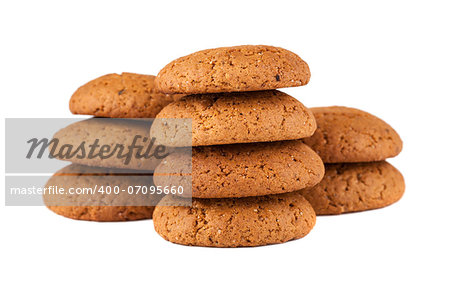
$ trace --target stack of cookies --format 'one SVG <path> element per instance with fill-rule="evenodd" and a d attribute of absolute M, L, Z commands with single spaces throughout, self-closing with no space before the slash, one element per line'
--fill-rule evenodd
<path fill-rule="evenodd" d="M 95 117 L 71 124 L 57 132 L 54 136 L 62 146 L 76 147 L 85 143 L 99 146 L 148 147 L 148 142 L 155 140 L 168 150 L 163 160 L 157 157 L 142 157 L 130 152 L 130 157 L 79 156 L 68 151 L 53 156 L 73 163 L 55 173 L 46 185 L 66 188 L 116 187 L 126 194 L 70 195 L 44 195 L 45 204 L 55 213 L 74 219 L 98 221 L 121 221 L 153 218 L 156 231 L 165 239 L 178 244 L 214 247 L 256 246 L 280 243 L 304 237 L 315 226 L 316 215 L 330 215 L 374 209 L 390 205 L 402 197 L 406 187 L 401 173 L 384 160 L 399 154 L 403 143 L 393 128 L 379 118 L 360 110 L 344 107 L 323 107 L 308 109 L 293 97 L 276 89 L 306 85 L 310 78 L 309 66 L 297 55 L 282 48 L 259 45 L 248 45 L 204 50 L 182 57 L 168 64 L 156 76 L 127 73 L 106 75 L 91 81 L 79 88 L 70 99 L 70 109 L 73 114 L 91 115 Z M 161 201 L 161 194 L 143 194 L 132 198 L 129 189 L 137 186 L 149 189 L 171 187 L 181 183 L 184 194 L 167 194 Z"/>
<path fill-rule="evenodd" d="M 293 97 L 276 89 L 286 87 L 306 85 L 311 77 L 308 65 L 297 55 L 285 49 L 268 46 L 252 46 L 248 45 L 205 50 L 182 57 L 170 63 L 161 70 L 156 79 L 157 89 L 168 94 L 186 94 L 186 96 L 169 104 L 157 115 L 156 119 L 192 119 L 192 179 L 192 206 L 164 206 L 173 203 L 173 196 L 167 196 L 156 208 L 153 215 L 155 229 L 165 239 L 175 243 L 187 245 L 220 247 L 257 246 L 284 242 L 306 236 L 315 224 L 315 211 L 298 190 L 315 186 L 323 178 L 324 168 L 322 159 L 300 139 L 312 136 L 316 129 L 316 121 L 311 111 Z M 155 169 L 154 185 L 166 185 L 164 176 L 165 168 L 178 161 L 172 154 Z M 170 131 L 167 121 L 163 125 Z"/>
<path fill-rule="evenodd" d="M 76 148 L 83 143 L 91 145 L 97 142 L 98 146 L 108 145 L 112 147 L 119 145 L 126 147 L 131 146 L 136 135 L 141 137 L 135 144 L 145 146 L 144 138 L 148 138 L 151 122 L 146 118 L 154 118 L 162 108 L 181 96 L 165 94 L 156 90 L 154 82 L 155 76 L 129 73 L 105 75 L 93 80 L 82 86 L 73 94 L 70 100 L 70 109 L 73 114 L 92 115 L 99 118 L 92 118 L 73 123 L 57 132 L 53 137 L 59 141 L 59 146 L 71 145 Z M 150 199 L 146 196 L 135 196 L 124 194 L 119 197 L 117 193 L 126 192 L 130 186 L 148 187 L 153 185 L 152 178 L 152 172 L 160 160 L 153 158 L 138 158 L 134 156 L 128 161 L 124 158 L 119 158 L 115 155 L 105 158 L 98 155 L 94 157 L 78 157 L 67 152 L 64 157 L 60 155 L 55 157 L 72 163 L 54 174 L 52 178 L 47 182 L 47 187 L 53 186 L 63 188 L 67 191 L 77 189 L 97 189 L 97 194 L 44 195 L 44 202 L 55 213 L 74 219 L 96 221 L 120 221 L 144 219 L 151 219 L 154 207 L 150 204 L 156 204 L 159 199 Z"/>
<path fill-rule="evenodd" d="M 399 154 L 402 148 L 402 141 L 394 129 L 382 120 L 366 112 L 352 108 L 335 106 L 312 108 L 318 127 L 314 135 L 303 140 L 307 144 L 317 152 L 325 163 L 325 175 L 322 181 L 315 187 L 302 190 L 302 194 L 311 204 L 318 215 L 330 215 L 374 209 L 384 207 L 398 201 L 403 195 L 405 188 L 404 180 L 400 172 L 385 160 Z"/>

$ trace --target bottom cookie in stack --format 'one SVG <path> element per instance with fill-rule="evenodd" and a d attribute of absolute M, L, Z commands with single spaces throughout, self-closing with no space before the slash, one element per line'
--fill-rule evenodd
<path fill-rule="evenodd" d="M 394 167 L 386 161 L 378 161 L 380 162 L 357 163 L 325 164 L 325 175 L 322 181 L 314 187 L 301 190 L 300 192 L 311 204 L 318 215 L 328 215 L 369 210 L 385 207 L 398 201 L 402 196 L 405 189 L 405 185 L 402 174 Z"/>
<path fill-rule="evenodd" d="M 397 155 L 401 151 L 402 142 L 399 136 L 387 123 L 372 115 L 356 109 L 343 107 L 323 107 L 311 109 L 316 117 L 318 128 L 313 136 L 303 140 L 322 157 L 325 163 L 325 176 L 319 184 L 311 188 L 304 189 L 299 192 L 312 204 L 317 215 L 330 215 L 375 209 L 384 207 L 394 203 L 402 197 L 405 187 L 403 176 L 396 168 L 384 160 Z"/>
<path fill-rule="evenodd" d="M 154 226 L 157 233 L 170 242 L 186 245 L 213 247 L 242 247 L 257 246 L 281 243 L 301 238 L 307 235 L 315 225 L 316 215 L 312 207 L 298 191 L 289 193 L 256 197 L 209 199 L 192 199 L 192 206 L 170 206 L 174 197 L 166 196 L 156 208 L 153 215 Z"/>
<path fill-rule="evenodd" d="M 152 175 L 145 171 L 135 171 L 120 169 L 94 167 L 72 164 L 56 172 L 48 181 L 45 187 L 55 190 L 63 190 L 65 194 L 45 193 L 43 196 L 44 203 L 49 209 L 57 214 L 73 219 L 104 222 L 113 221 L 126 221 L 146 219 L 151 219 L 154 210 L 154 206 L 161 198 L 157 195 L 129 194 L 129 187 L 135 188 L 136 186 L 145 187 L 153 186 Z"/>

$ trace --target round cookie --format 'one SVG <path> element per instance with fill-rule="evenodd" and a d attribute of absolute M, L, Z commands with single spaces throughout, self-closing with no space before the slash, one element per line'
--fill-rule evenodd
<path fill-rule="evenodd" d="M 73 219 L 79 220 L 100 221 L 125 221 L 145 219 L 151 219 L 154 207 L 162 197 L 155 195 L 131 195 L 127 193 L 128 186 L 153 186 L 152 177 L 148 172 L 140 171 L 136 171 L 133 175 L 123 170 L 90 167 L 72 164 L 63 168 L 54 174 L 47 182 L 46 188 L 63 188 L 66 193 L 72 188 L 72 193 L 60 194 L 47 193 L 43 194 L 44 203 L 49 209 L 57 214 Z M 117 187 L 126 191 L 118 193 L 108 194 L 99 192 L 103 186 L 105 193 L 108 187 L 113 189 Z M 75 189 L 84 190 L 90 189 L 95 190 L 96 187 L 98 192 L 89 194 L 74 193 Z"/>
<path fill-rule="evenodd" d="M 161 162 L 163 153 L 156 153 L 157 145 L 153 144 L 149 136 L 151 122 L 126 119 L 94 118 L 84 120 L 73 123 L 55 133 L 54 138 L 59 141 L 54 151 L 55 157 L 58 159 L 64 160 L 83 165 L 104 167 L 121 168 L 140 170 L 152 170 Z M 132 144 L 136 137 L 135 146 L 142 146 L 141 154 L 146 154 L 142 157 L 136 157 L 137 149 L 133 149 L 133 154 L 127 155 Z M 77 157 L 83 155 L 81 150 L 75 155 L 76 149 L 80 147 L 84 143 L 85 152 L 84 157 Z M 62 147 L 70 144 L 73 148 L 70 154 Z M 109 151 L 100 154 L 101 148 L 109 145 Z M 165 147 L 165 153 L 170 153 L 170 148 Z M 93 148 L 90 146 L 97 142 L 98 147 Z M 91 149 L 95 150 L 90 154 Z M 146 155 L 148 147 L 150 149 Z"/>
<path fill-rule="evenodd" d="M 155 170 L 154 175 L 154 184 L 162 187 L 180 185 L 184 187 L 183 197 L 206 198 L 223 198 L 257 196 L 285 193 L 316 185 L 322 179 L 324 172 L 324 167 L 320 157 L 306 145 L 299 140 L 281 142 L 242 144 L 218 146 L 192 147 L 192 160 L 190 154 L 182 155 L 174 153 L 165 158 Z M 176 172 L 184 173 L 183 177 Z"/>
<path fill-rule="evenodd" d="M 74 114 L 92 115 L 100 117 L 121 118 L 154 118 L 159 111 L 165 106 L 174 100 L 179 98 L 179 95 L 171 95 L 159 92 L 155 87 L 155 76 L 130 73 L 124 73 L 120 74 L 108 74 L 95 79 L 78 88 L 72 96 L 69 105 L 70 111 Z"/>
<path fill-rule="evenodd" d="M 156 208 L 153 215 L 154 226 L 157 233 L 170 242 L 185 245 L 213 247 L 243 247 L 258 246 L 281 243 L 301 238 L 308 234 L 315 224 L 316 218 L 313 208 L 297 191 L 286 194 L 244 198 L 212 199 L 193 199 L 191 207 L 183 206 L 170 206 L 170 200 L 171 196 L 164 198 Z"/>
<path fill-rule="evenodd" d="M 314 187 L 301 190 L 300 192 L 312 205 L 317 215 L 331 215 L 375 209 L 387 206 L 394 203 L 400 199 L 404 193 L 405 187 L 403 176 L 398 170 L 388 163 L 384 161 L 379 162 L 359 163 L 333 164 L 326 164 L 325 169 L 325 175 L 322 181 Z"/>
<path fill-rule="evenodd" d="M 307 63 L 294 53 L 282 48 L 263 45 L 242 45 L 244 46 L 225 47 L 200 51 L 177 59 L 165 66 L 158 74 L 156 81 L 158 89 L 166 93 L 175 93 L 192 94 L 225 92 L 248 91 L 267 90 L 305 85 L 310 81 L 310 71 Z"/>
<path fill-rule="evenodd" d="M 302 140 L 319 154 L 324 163 L 363 162 L 380 161 L 398 155 L 402 149 L 402 141 L 396 131 L 384 121 L 366 112 L 352 108 L 336 106 L 324 107 L 311 108 L 317 123 L 317 129 L 313 136 Z"/>
<path fill-rule="evenodd" d="M 177 132 L 173 132 L 175 128 L 180 127 L 177 122 L 165 121 L 159 121 L 159 119 L 192 119 L 192 146 L 203 146 L 242 143 L 248 143 L 298 139 L 311 136 L 317 127 L 313 114 L 300 102 L 288 94 L 275 90 L 266 91 L 231 93 L 226 93 L 195 95 L 189 95 L 168 105 L 158 114 L 153 126 L 150 135 L 158 135 L 157 140 L 163 144 L 175 146 L 183 146 L 184 138 L 177 136 Z M 164 134 L 167 129 L 170 133 Z"/>

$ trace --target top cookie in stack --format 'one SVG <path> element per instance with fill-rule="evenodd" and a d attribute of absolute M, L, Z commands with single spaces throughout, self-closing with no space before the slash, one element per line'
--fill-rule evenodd
<path fill-rule="evenodd" d="M 178 93 L 185 94 L 194 94 L 267 90 L 306 85 L 310 79 L 310 72 L 307 63 L 294 53 L 283 48 L 261 45 L 242 45 L 244 46 L 227 47 L 203 50 L 177 59 L 165 66 L 158 74 L 156 84 L 161 92 L 172 94 Z"/>
<path fill-rule="evenodd" d="M 161 109 L 172 101 L 181 97 L 182 95 L 165 94 L 157 90 L 155 86 L 155 76 L 131 73 L 127 73 L 117 74 L 107 74 L 92 80 L 78 88 L 72 96 L 69 105 L 70 111 L 74 114 L 90 115 L 98 117 L 115 118 L 154 118 Z"/>
<path fill-rule="evenodd" d="M 296 54 L 281 48 L 259 45 L 248 45 L 204 50 L 182 57 L 170 63 L 159 72 L 155 82 L 161 92 L 188 95 L 164 107 L 155 119 L 192 119 L 192 193 L 186 196 L 193 196 L 192 207 L 158 205 L 153 216 L 156 231 L 167 240 L 177 243 L 189 245 L 222 247 L 253 246 L 279 243 L 305 236 L 315 224 L 315 213 L 310 205 L 297 190 L 315 185 L 323 178 L 324 166 L 319 156 L 299 139 L 313 135 L 316 128 L 314 116 L 303 104 L 288 94 L 275 90 L 279 88 L 306 85 L 310 78 L 309 66 Z M 167 177 L 174 165 L 180 162 L 178 156 L 172 154 L 155 169 L 155 184 L 164 187 L 171 184 Z M 183 143 L 177 143 L 176 129 L 172 128 L 169 121 L 161 121 L 161 128 L 156 120 L 151 131 L 169 130 L 159 141 L 183 147 Z M 161 204 L 171 203 L 169 195 Z"/>

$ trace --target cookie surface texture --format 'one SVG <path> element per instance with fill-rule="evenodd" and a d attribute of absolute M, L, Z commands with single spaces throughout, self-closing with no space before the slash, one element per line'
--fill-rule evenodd
<path fill-rule="evenodd" d="M 301 238 L 308 234 L 315 224 L 315 213 L 311 206 L 298 192 L 286 194 L 234 199 L 193 199 L 192 207 L 182 206 L 157 206 L 154 213 L 154 226 L 158 234 L 170 242 L 185 245 L 213 247 L 240 247 L 257 246 L 281 243 Z M 161 202 L 164 204 L 165 198 Z"/>
<path fill-rule="evenodd" d="M 283 48 L 261 45 L 242 45 L 244 46 L 225 47 L 200 51 L 177 59 L 165 66 L 158 74 L 156 81 L 158 89 L 166 93 L 172 93 L 193 94 L 227 92 L 265 90 L 306 85 L 310 78 L 310 71 L 307 63 L 294 53 Z"/>
<path fill-rule="evenodd" d="M 168 105 L 157 115 L 157 119 L 168 119 L 161 127 L 167 130 L 167 125 L 171 125 L 170 119 L 192 119 L 192 146 L 199 146 L 276 141 L 298 139 L 311 136 L 317 127 L 313 113 L 292 96 L 277 90 L 267 91 L 194 95 L 187 96 Z M 156 130 L 158 121 L 151 127 Z M 169 141 L 159 138 L 164 144 Z M 179 126 L 175 122 L 173 126 Z"/>
<path fill-rule="evenodd" d="M 312 137 L 306 138 L 303 141 L 319 154 L 325 163 L 365 162 L 380 161 L 398 155 L 402 149 L 402 141 L 396 131 L 388 124 L 382 120 L 366 112 L 353 108 L 333 106 L 335 107 L 323 107 L 311 108 L 317 123 L 317 129 Z"/>
<path fill-rule="evenodd" d="M 171 95 L 159 92 L 155 87 L 155 76 L 130 73 L 123 73 L 121 74 L 108 74 L 95 79 L 78 88 L 71 98 L 69 104 L 70 111 L 74 114 L 91 115 L 100 117 L 121 118 L 154 118 L 159 111 L 165 106 L 181 96 L 175 95 Z"/>
<path fill-rule="evenodd" d="M 192 168 L 182 168 L 182 156 L 174 153 L 163 160 L 155 170 L 154 181 L 157 186 L 173 186 L 175 182 L 166 175 L 180 171 L 192 171 L 192 193 L 188 193 L 186 188 L 184 196 L 198 198 L 223 198 L 257 196 L 290 192 L 315 185 L 322 179 L 324 172 L 324 166 L 319 156 L 300 140 L 279 142 L 243 144 L 218 146 L 192 147 L 192 163 L 189 155 L 187 160 L 188 165 L 192 164 Z"/>
<path fill-rule="evenodd" d="M 315 210 L 317 215 L 331 215 L 352 212 L 363 211 L 385 207 L 398 201 L 403 195 L 405 188 L 405 183 L 402 174 L 394 167 L 390 164 L 384 161 L 379 162 L 363 163 L 331 164 L 326 164 L 326 169 L 324 178 L 319 184 L 312 188 L 304 189 L 299 192 L 309 201 Z"/>

